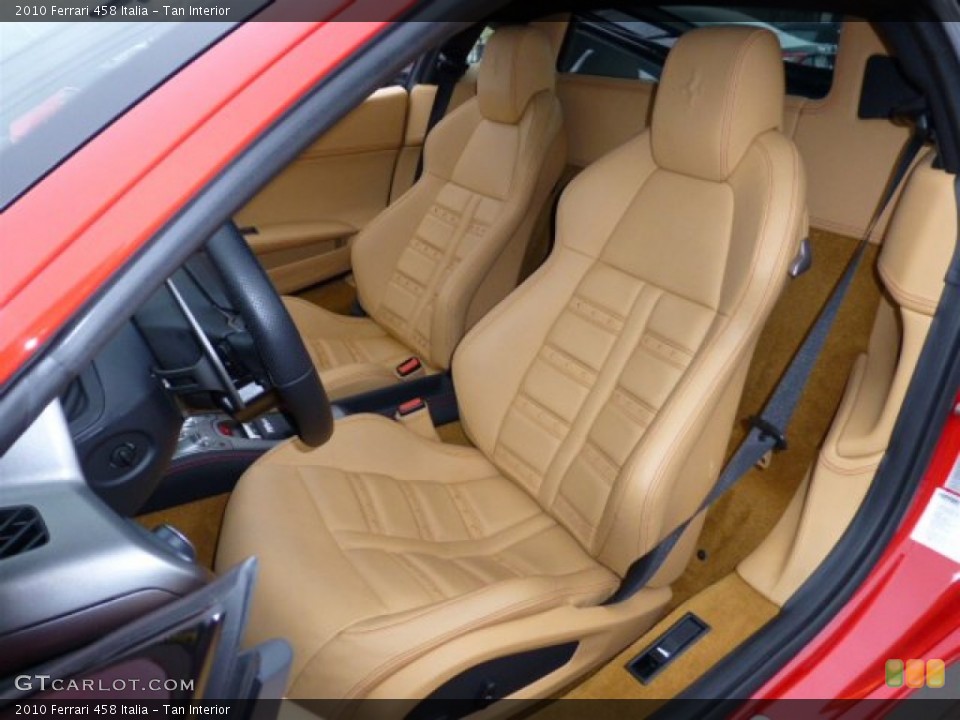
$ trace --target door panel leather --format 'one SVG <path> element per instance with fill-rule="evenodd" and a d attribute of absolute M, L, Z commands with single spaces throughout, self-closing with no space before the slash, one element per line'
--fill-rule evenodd
<path fill-rule="evenodd" d="M 408 92 L 399 86 L 379 90 L 320 138 L 280 175 L 262 190 L 235 218 L 240 227 L 255 227 L 257 232 L 246 237 L 281 292 L 292 292 L 349 270 L 349 240 L 388 204 L 397 157 L 404 142 L 407 119 Z"/>

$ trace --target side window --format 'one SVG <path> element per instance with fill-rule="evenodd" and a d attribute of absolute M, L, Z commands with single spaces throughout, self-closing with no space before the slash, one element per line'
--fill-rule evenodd
<path fill-rule="evenodd" d="M 479 64 L 483 58 L 484 52 L 488 41 L 494 31 L 493 27 L 486 26 L 482 32 L 476 43 L 471 50 L 467 57 L 467 61 L 470 66 L 474 66 Z"/>
<path fill-rule="evenodd" d="M 666 55 L 678 35 L 649 22 L 640 21 L 625 13 L 611 10 L 576 16 L 573 20 L 560 56 L 559 71 L 567 73 L 658 82 Z"/>
<path fill-rule="evenodd" d="M 664 6 L 639 10 L 634 15 L 615 10 L 603 10 L 576 16 L 571 24 L 559 64 L 559 71 L 568 73 L 658 81 L 667 52 L 683 33 L 695 28 L 731 24 L 766 28 L 776 35 L 781 45 L 786 73 L 788 94 L 820 99 L 827 95 L 831 86 L 842 21 L 838 13 L 784 10 L 765 8 L 731 8 L 688 6 Z"/>

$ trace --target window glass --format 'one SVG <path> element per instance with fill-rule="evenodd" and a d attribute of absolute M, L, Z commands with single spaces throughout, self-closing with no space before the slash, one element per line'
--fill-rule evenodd
<path fill-rule="evenodd" d="M 494 31 L 493 27 L 486 26 L 467 57 L 468 64 L 472 66 L 477 65 L 481 62 L 487 44 Z"/>
<path fill-rule="evenodd" d="M 840 14 L 794 10 L 692 6 L 665 6 L 654 8 L 641 8 L 632 14 L 612 9 L 577 15 L 571 25 L 560 62 L 560 72 L 652 81 L 658 81 L 668 51 L 683 33 L 695 28 L 722 25 L 748 25 L 768 29 L 776 35 L 780 43 L 786 68 L 788 93 L 813 98 L 824 97 L 829 91 L 832 81 L 841 24 Z"/>
<path fill-rule="evenodd" d="M 9 203 L 166 78 L 230 30 L 234 23 L 113 22 L 0 23 L 0 164 L 5 170 L 0 176 L 0 207 Z"/>

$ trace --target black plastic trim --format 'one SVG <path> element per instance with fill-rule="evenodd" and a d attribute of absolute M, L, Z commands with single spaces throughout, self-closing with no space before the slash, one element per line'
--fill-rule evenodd
<path fill-rule="evenodd" d="M 648 685 L 663 672 L 679 657 L 711 630 L 710 626 L 695 614 L 688 612 L 626 664 L 627 671 L 643 685 Z"/>
<path fill-rule="evenodd" d="M 448 373 L 431 375 L 414 380 L 402 382 L 383 388 L 338 401 L 334 404 L 341 414 L 375 413 L 389 417 L 393 416 L 399 405 L 414 399 L 423 399 L 428 404 L 433 423 L 437 426 L 450 423 L 459 419 L 459 411 L 452 376 Z"/>
<path fill-rule="evenodd" d="M 537 681 L 567 664 L 576 652 L 580 644 L 576 641 L 535 649 L 493 659 L 475 666 L 448 680 L 407 714 L 406 720 L 455 720 L 479 711 Z"/>

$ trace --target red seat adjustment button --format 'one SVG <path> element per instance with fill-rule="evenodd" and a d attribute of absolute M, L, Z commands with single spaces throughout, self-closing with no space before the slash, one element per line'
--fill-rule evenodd
<path fill-rule="evenodd" d="M 424 400 L 420 398 L 415 398 L 399 405 L 397 411 L 398 416 L 403 417 L 409 415 L 422 409 L 426 408 L 426 404 Z"/>
<path fill-rule="evenodd" d="M 418 357 L 410 357 L 395 368 L 395 371 L 399 377 L 404 378 L 414 374 L 422 368 L 422 363 Z"/>

